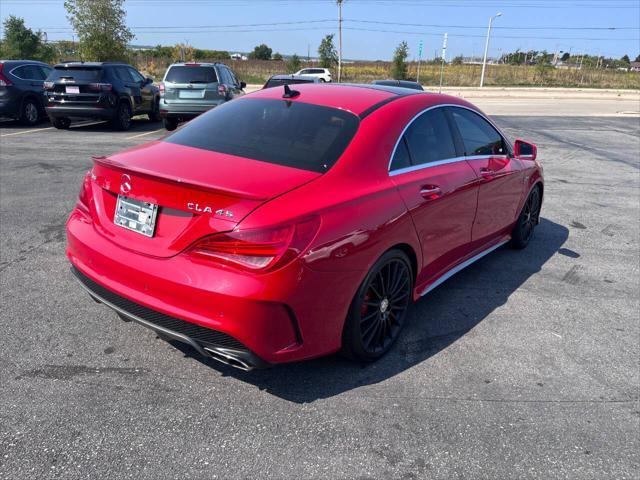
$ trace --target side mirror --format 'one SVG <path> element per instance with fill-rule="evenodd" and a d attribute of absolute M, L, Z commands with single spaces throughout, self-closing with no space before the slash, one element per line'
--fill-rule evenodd
<path fill-rule="evenodd" d="M 241 81 L 240 84 L 240 89 L 245 89 L 247 85 L 244 81 Z"/>
<path fill-rule="evenodd" d="M 514 143 L 515 155 L 516 159 L 517 158 L 529 160 L 535 160 L 537 157 L 537 148 L 534 144 L 518 139 Z"/>
<path fill-rule="evenodd" d="M 150 77 L 146 77 L 145 82 L 145 84 L 149 84 L 153 83 L 153 79 Z"/>

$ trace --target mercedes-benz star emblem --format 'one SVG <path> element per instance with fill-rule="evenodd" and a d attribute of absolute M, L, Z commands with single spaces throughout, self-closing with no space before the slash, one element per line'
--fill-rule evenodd
<path fill-rule="evenodd" d="M 124 173 L 121 177 L 121 182 L 120 191 L 121 193 L 126 195 L 130 192 L 132 187 L 131 183 L 131 179 L 129 175 Z"/>

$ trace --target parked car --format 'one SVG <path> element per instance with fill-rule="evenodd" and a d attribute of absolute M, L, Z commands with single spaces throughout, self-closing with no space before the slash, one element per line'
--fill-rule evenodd
<path fill-rule="evenodd" d="M 159 121 L 159 90 L 151 78 L 145 77 L 133 67 L 127 64 L 111 62 L 69 62 L 56 65 L 44 83 L 44 88 L 47 101 L 46 111 L 54 127 L 61 129 L 68 129 L 73 118 L 108 120 L 116 130 L 128 130 L 131 124 L 131 118 L 136 115 L 146 114 L 152 122 Z"/>
<path fill-rule="evenodd" d="M 168 337 L 187 343 L 202 354 L 242 369 L 317 357 L 341 350 L 354 359 L 371 362 L 386 353 L 400 334 L 409 305 L 465 267 L 507 243 L 518 250 L 527 246 L 538 223 L 544 190 L 542 172 L 535 145 L 517 139 L 513 144 L 478 108 L 460 98 L 378 86 L 301 84 L 261 90 L 213 109 L 164 138 L 108 157 L 97 157 L 82 186 L 78 201 L 67 223 L 67 254 L 76 277 L 93 298 L 117 311 L 125 319 L 136 321 Z M 479 285 L 478 296 L 492 289 L 495 285 Z"/>
<path fill-rule="evenodd" d="M 317 77 L 304 75 L 286 74 L 280 74 L 278 75 L 274 75 L 268 79 L 263 88 L 269 88 L 279 86 L 295 84 L 308 83 L 319 83 L 320 79 Z"/>
<path fill-rule="evenodd" d="M 43 93 L 43 83 L 52 68 L 48 65 L 42 62 L 26 60 L 0 60 L 0 117 L 18 120 L 25 125 L 36 125 L 45 115 Z"/>
<path fill-rule="evenodd" d="M 302 69 L 295 73 L 295 75 L 313 76 L 319 78 L 320 82 L 332 82 L 332 77 L 329 69 L 323 68 L 306 68 Z"/>
<path fill-rule="evenodd" d="M 210 109 L 244 94 L 245 83 L 238 81 L 236 76 L 226 64 L 215 62 L 217 63 L 178 63 L 170 65 L 165 74 L 163 81 L 160 85 L 160 112 L 166 129 L 170 131 L 176 129 L 179 122 L 189 120 Z"/>
<path fill-rule="evenodd" d="M 423 91 L 424 90 L 421 84 L 417 82 L 404 80 L 387 79 L 385 80 L 375 80 L 370 83 L 376 85 L 391 86 L 419 90 Z"/>

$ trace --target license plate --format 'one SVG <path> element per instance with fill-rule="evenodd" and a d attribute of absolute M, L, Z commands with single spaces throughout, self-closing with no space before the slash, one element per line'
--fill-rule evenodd
<path fill-rule="evenodd" d="M 204 90 L 181 90 L 179 93 L 179 97 L 182 98 L 188 98 L 193 99 L 200 98 L 204 98 Z"/>
<path fill-rule="evenodd" d="M 120 195 L 118 195 L 114 219 L 115 224 L 122 227 L 139 233 L 151 238 L 154 234 L 158 206 L 154 204 L 140 201 Z"/>
<path fill-rule="evenodd" d="M 79 88 L 79 86 L 66 86 L 65 88 L 65 92 L 69 94 L 78 94 L 80 93 Z"/>

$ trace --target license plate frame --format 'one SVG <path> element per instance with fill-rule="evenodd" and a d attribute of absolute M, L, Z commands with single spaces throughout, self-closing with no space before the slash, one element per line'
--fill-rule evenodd
<path fill-rule="evenodd" d="M 150 238 L 154 236 L 155 232 L 158 209 L 158 205 L 149 202 L 145 202 L 127 197 L 123 195 L 118 195 L 116 205 L 114 216 L 114 224 L 118 226 L 132 231 Z"/>
<path fill-rule="evenodd" d="M 72 86 L 68 85 L 66 86 L 65 87 L 65 93 L 70 94 L 79 94 L 80 92 L 80 90 L 79 86 Z"/>

